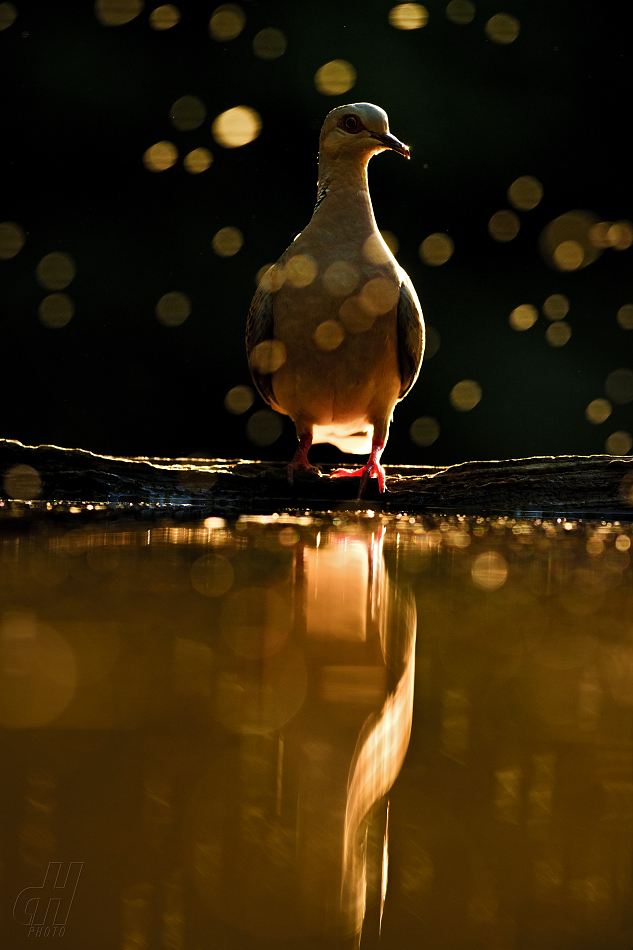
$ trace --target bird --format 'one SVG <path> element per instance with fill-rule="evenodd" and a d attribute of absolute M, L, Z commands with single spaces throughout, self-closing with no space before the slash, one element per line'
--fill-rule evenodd
<path fill-rule="evenodd" d="M 319 137 L 317 200 L 310 222 L 261 279 L 249 310 L 246 331 L 247 360 L 255 388 L 273 410 L 289 416 L 295 425 L 299 445 L 286 470 L 291 485 L 297 472 L 320 471 L 307 458 L 312 443 L 328 442 L 347 452 L 369 455 L 367 463 L 357 470 L 335 469 L 331 477 L 360 476 L 358 498 L 362 497 L 370 478 L 377 478 L 381 494 L 385 489 L 385 473 L 381 462 L 395 405 L 407 395 L 417 378 L 424 353 L 424 323 L 419 300 L 410 278 L 396 260 L 377 228 L 368 186 L 367 167 L 371 157 L 388 149 L 410 159 L 410 148 L 390 133 L 388 116 L 382 108 L 365 102 L 338 106 L 327 114 Z"/>

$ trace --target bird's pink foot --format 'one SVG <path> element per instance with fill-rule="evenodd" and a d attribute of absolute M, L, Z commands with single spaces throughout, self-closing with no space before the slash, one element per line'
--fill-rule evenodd
<path fill-rule="evenodd" d="M 295 472 L 312 472 L 316 474 L 321 473 L 318 467 L 309 462 L 307 455 L 312 442 L 312 434 L 306 434 L 301 437 L 295 454 L 293 458 L 286 468 L 288 480 L 292 486 Z"/>
<path fill-rule="evenodd" d="M 370 478 L 377 477 L 379 484 L 379 489 L 381 493 L 385 491 L 386 480 L 385 471 L 379 460 L 384 448 L 384 443 L 374 443 L 369 459 L 365 466 L 353 471 L 342 469 L 335 470 L 331 473 L 332 477 L 360 477 L 361 481 L 359 486 L 358 499 L 362 497 Z"/>

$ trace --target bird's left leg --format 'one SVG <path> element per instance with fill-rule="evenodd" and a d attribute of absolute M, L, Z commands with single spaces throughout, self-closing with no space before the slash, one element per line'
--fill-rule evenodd
<path fill-rule="evenodd" d="M 296 425 L 299 444 L 293 457 L 287 468 L 287 475 L 289 483 L 292 485 L 294 480 L 294 473 L 298 471 L 307 471 L 319 474 L 319 468 L 310 463 L 308 459 L 308 452 L 312 444 L 313 438 L 312 429 L 303 429 Z"/>
<path fill-rule="evenodd" d="M 380 459 L 385 446 L 385 439 L 381 439 L 375 430 L 372 442 L 372 447 L 368 461 L 365 466 L 353 471 L 342 469 L 338 469 L 332 472 L 332 477 L 359 477 L 361 478 L 357 499 L 361 499 L 370 477 L 374 477 L 378 478 L 380 493 L 384 492 L 385 488 L 385 473 L 384 469 L 380 463 Z"/>

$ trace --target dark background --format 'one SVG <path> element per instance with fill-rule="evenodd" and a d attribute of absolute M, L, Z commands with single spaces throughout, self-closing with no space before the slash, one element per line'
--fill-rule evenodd
<path fill-rule="evenodd" d="M 390 3 L 380 0 L 242 1 L 247 23 L 238 38 L 222 44 L 210 39 L 207 22 L 217 3 L 179 4 L 181 23 L 161 33 L 148 27 L 152 3 L 123 27 L 105 27 L 96 20 L 92 3 L 20 2 L 16 21 L 0 34 L 1 89 L 0 221 L 16 221 L 28 234 L 22 251 L 0 264 L 2 437 L 132 455 L 290 458 L 295 446 L 294 426 L 284 417 L 283 435 L 268 447 L 253 446 L 244 432 L 249 415 L 264 407 L 258 397 L 249 412 L 235 417 L 223 407 L 227 390 L 250 382 L 242 338 L 257 269 L 275 260 L 310 218 L 315 198 L 318 131 L 327 111 L 343 102 L 373 101 L 388 111 L 392 131 L 411 146 L 412 162 L 387 152 L 370 163 L 370 183 L 378 225 L 398 236 L 400 261 L 414 281 L 428 322 L 441 336 L 440 350 L 424 365 L 414 390 L 396 410 L 384 462 L 437 463 L 537 454 L 602 452 L 613 430 L 632 431 L 631 405 L 616 406 L 606 423 L 592 426 L 584 416 L 588 402 L 604 395 L 605 378 L 615 368 L 632 365 L 633 333 L 618 326 L 616 312 L 632 299 L 631 250 L 606 252 L 583 270 L 565 274 L 548 267 L 538 252 L 538 236 L 549 220 L 582 207 L 609 221 L 631 217 L 630 36 L 612 5 L 557 0 L 476 2 L 476 16 L 468 26 L 448 22 L 444 2 L 427 1 L 428 25 L 408 33 L 389 26 Z M 44 291 L 35 280 L 35 266 L 50 251 L 64 251 L 74 258 L 78 273 L 68 289 L 77 309 L 68 326 L 49 330 L 37 318 Z M 533 211 L 519 213 L 522 228 L 513 242 L 497 244 L 486 231 L 491 214 L 509 206 L 505 191 L 519 175 L 535 175 L 544 185 L 544 198 Z M 560 349 L 547 344 L 544 314 L 530 330 L 516 333 L 507 322 L 511 309 L 523 303 L 541 304 L 553 292 L 569 297 L 572 338 Z M 223 149 L 211 137 L 211 122 L 221 111 L 243 103 L 259 111 L 264 126 L 257 140 L 241 148 Z M 343 96 L 325 96 L 315 89 L 314 74 L 326 61 L 341 58 L 354 64 L 358 79 Z M 198 95 L 208 107 L 207 120 L 194 131 L 180 132 L 170 125 L 169 108 L 182 95 Z M 180 327 L 166 328 L 154 316 L 158 298 L 176 289 L 192 299 L 192 315 Z M 423 238 L 446 230 L 455 242 L 455 255 L 440 268 L 423 265 L 417 250 Z M 288 50 L 277 60 L 263 61 L 252 53 L 253 36 L 270 25 L 284 31 Z M 175 143 L 181 156 L 174 167 L 156 175 L 141 161 L 146 148 L 164 138 Z M 483 26 L 499 11 L 518 17 L 522 31 L 507 47 L 487 40 Z M 457 412 L 449 403 L 450 388 L 463 378 L 479 381 L 484 397 L 471 412 Z M 245 245 L 234 257 L 221 258 L 212 251 L 213 235 L 228 224 L 242 230 Z M 421 415 L 438 419 L 442 433 L 430 447 L 420 448 L 410 440 L 409 427 Z M 211 149 L 215 160 L 207 172 L 192 176 L 182 168 L 183 155 L 200 145 Z M 315 447 L 314 460 L 341 458 L 334 447 Z"/>

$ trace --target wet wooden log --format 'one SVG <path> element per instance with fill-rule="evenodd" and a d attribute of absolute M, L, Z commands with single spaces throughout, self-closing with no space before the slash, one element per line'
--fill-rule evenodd
<path fill-rule="evenodd" d="M 353 505 L 358 488 L 358 479 L 333 479 L 327 476 L 335 465 L 322 465 L 322 475 L 297 476 L 293 486 L 288 485 L 284 463 L 239 460 L 131 458 L 105 456 L 83 450 L 44 445 L 33 447 L 9 440 L 0 440 L 1 497 L 8 501 L 30 500 L 99 502 L 108 504 L 191 505 L 209 512 L 227 513 L 274 510 L 280 508 L 325 509 Z M 364 504 L 393 511 L 414 511 L 448 509 L 465 512 L 484 511 L 587 513 L 633 516 L 633 457 L 595 456 L 553 456 L 495 461 L 474 461 L 445 466 L 386 465 L 387 491 L 380 496 L 376 479 L 369 483 Z"/>

